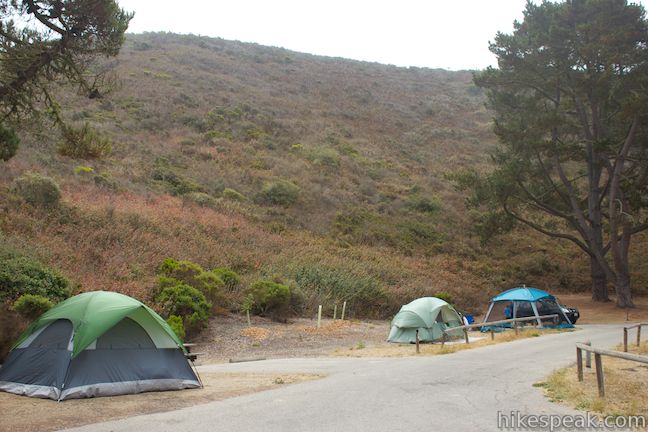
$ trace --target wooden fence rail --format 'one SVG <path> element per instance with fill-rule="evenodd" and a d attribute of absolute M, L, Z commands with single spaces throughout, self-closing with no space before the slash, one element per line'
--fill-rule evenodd
<path fill-rule="evenodd" d="M 479 327 L 486 327 L 496 325 L 512 323 L 516 334 L 518 334 L 518 323 L 522 322 L 552 319 L 558 318 L 559 314 L 552 314 L 550 315 L 537 316 L 501 320 L 489 322 L 476 323 L 464 325 L 463 326 L 451 327 L 443 330 L 444 335 L 443 337 L 442 344 L 444 344 L 448 338 L 448 331 L 462 330 L 464 334 L 465 343 L 469 344 L 468 329 Z M 493 329 L 490 329 L 491 339 L 494 340 L 494 333 Z"/>
<path fill-rule="evenodd" d="M 588 353 L 594 353 L 597 382 L 599 395 L 601 397 L 605 397 L 604 373 L 602 363 L 602 355 L 648 364 L 648 356 L 639 355 L 597 348 L 593 347 L 588 344 L 580 343 L 576 343 L 576 358 L 578 381 L 583 382 L 583 376 L 582 351 L 586 351 Z"/>
<path fill-rule="evenodd" d="M 623 330 L 624 333 L 623 338 L 624 348 L 624 352 L 628 352 L 628 335 L 630 329 L 637 328 L 636 342 L 636 346 L 639 347 L 641 343 L 641 330 L 642 326 L 648 326 L 648 322 L 641 322 L 643 323 L 632 324 L 634 325 L 625 326 Z"/>

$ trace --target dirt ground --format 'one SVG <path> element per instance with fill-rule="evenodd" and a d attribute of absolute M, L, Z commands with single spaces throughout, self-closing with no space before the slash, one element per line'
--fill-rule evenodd
<path fill-rule="evenodd" d="M 200 363 L 224 362 L 249 359 L 327 356 L 336 349 L 364 345 L 384 344 L 389 332 L 389 321 L 334 321 L 323 318 L 321 328 L 317 329 L 315 320 L 301 318 L 292 320 L 289 324 L 278 323 L 262 317 L 251 317 L 252 327 L 248 327 L 245 317 L 234 315 L 212 317 L 209 327 L 196 341 L 198 345 L 193 350 L 204 354 L 199 356 Z"/>
<path fill-rule="evenodd" d="M 168 411 L 265 390 L 306 380 L 320 378 L 314 374 L 272 374 L 213 373 L 200 375 L 205 388 L 178 391 L 154 392 L 131 395 L 85 399 L 76 399 L 59 402 L 47 399 L 37 399 L 0 392 L 0 429 L 5 432 L 32 431 L 46 432 L 70 427 L 133 416 L 141 414 Z"/>
<path fill-rule="evenodd" d="M 631 309 L 620 309 L 615 306 L 614 297 L 611 297 L 613 301 L 606 303 L 593 303 L 589 294 L 563 294 L 557 296 L 562 304 L 572 307 L 576 307 L 580 310 L 581 317 L 578 322 L 580 324 L 598 324 L 613 323 L 636 322 L 648 322 L 648 297 L 636 297 L 633 299 L 636 307 Z"/>

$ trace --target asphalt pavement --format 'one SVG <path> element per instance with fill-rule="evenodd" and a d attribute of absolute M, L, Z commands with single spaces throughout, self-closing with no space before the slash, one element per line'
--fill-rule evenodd
<path fill-rule="evenodd" d="M 584 325 L 577 331 L 526 339 L 443 355 L 399 358 L 328 358 L 280 359 L 246 363 L 208 365 L 200 368 L 200 372 L 296 372 L 325 374 L 324 378 L 169 412 L 138 416 L 120 420 L 94 424 L 67 430 L 76 432 L 213 431 L 355 431 L 498 431 L 498 411 L 506 415 L 516 410 L 523 414 L 575 414 L 579 412 L 547 400 L 533 383 L 544 380 L 555 369 L 566 366 L 575 361 L 575 343 L 590 340 L 594 346 L 609 348 L 621 342 L 622 325 Z"/>

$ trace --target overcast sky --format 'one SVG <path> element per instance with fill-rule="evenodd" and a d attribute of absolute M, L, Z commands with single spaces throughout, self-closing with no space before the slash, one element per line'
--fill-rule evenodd
<path fill-rule="evenodd" d="M 124 9 L 136 12 L 128 32 L 161 31 L 196 34 L 281 47 L 300 52 L 378 62 L 397 65 L 452 69 L 481 69 L 495 64 L 495 58 L 488 50 L 488 42 L 492 41 L 497 31 L 511 32 L 513 20 L 521 20 L 526 0 L 328 0 L 324 1 L 304 0 L 235 0 L 219 1 L 197 0 L 117 0 Z M 648 0 L 640 0 L 646 6 Z"/>

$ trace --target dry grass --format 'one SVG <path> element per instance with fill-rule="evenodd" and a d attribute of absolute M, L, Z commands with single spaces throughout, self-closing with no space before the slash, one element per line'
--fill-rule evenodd
<path fill-rule="evenodd" d="M 388 343 L 366 346 L 363 342 L 359 342 L 356 346 L 345 349 L 339 349 L 332 353 L 333 356 L 358 357 L 399 357 L 421 355 L 437 355 L 448 354 L 463 350 L 477 348 L 485 346 L 533 337 L 540 337 L 547 334 L 574 331 L 571 329 L 541 329 L 529 328 L 520 331 L 517 336 L 511 329 L 501 333 L 496 333 L 493 341 L 489 334 L 474 332 L 469 333 L 469 338 L 484 337 L 466 345 L 461 339 L 442 346 L 440 343 L 428 344 L 420 344 L 420 354 L 416 354 L 415 344 L 398 344 Z"/>
<path fill-rule="evenodd" d="M 352 322 L 348 320 L 337 320 L 322 324 L 319 328 L 316 326 L 304 326 L 299 329 L 305 333 L 314 334 L 339 334 L 344 332 L 352 326 Z"/>
<path fill-rule="evenodd" d="M 575 366 L 561 369 L 553 373 L 545 382 L 536 384 L 537 387 L 544 387 L 546 395 L 550 401 L 563 403 L 580 410 L 590 411 L 605 416 L 648 415 L 648 366 L 631 361 L 603 356 L 603 360 L 606 398 L 598 397 L 598 390 L 594 364 L 591 370 L 584 367 L 584 382 L 578 382 L 576 368 Z M 639 350 L 635 347 L 629 348 L 629 352 L 644 354 L 648 354 L 648 342 L 644 342 Z M 622 346 L 618 346 L 616 350 L 622 350 Z"/>
<path fill-rule="evenodd" d="M 201 404 L 274 388 L 280 385 L 290 384 L 320 378 L 317 374 L 275 374 L 211 373 L 201 375 L 205 388 L 179 391 L 154 392 L 131 395 L 87 399 L 69 400 L 60 403 L 47 399 L 37 399 L 0 392 L 0 424 L 5 432 L 39 431 L 44 432 L 99 422 L 158 412 L 170 411 L 194 405 Z"/>

